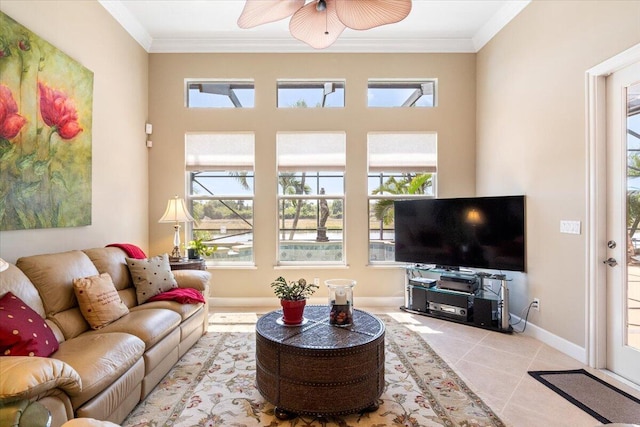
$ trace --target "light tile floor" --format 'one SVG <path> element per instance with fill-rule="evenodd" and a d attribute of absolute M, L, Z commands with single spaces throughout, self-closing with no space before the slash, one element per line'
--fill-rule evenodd
<path fill-rule="evenodd" d="M 508 426 L 519 427 L 590 427 L 602 424 L 526 374 L 528 370 L 587 369 L 595 375 L 603 378 L 630 394 L 640 398 L 640 390 L 619 382 L 587 367 L 576 360 L 525 334 L 504 334 L 415 314 L 407 313 L 397 308 L 387 307 L 363 307 L 362 309 L 375 313 L 386 313 L 420 334 L 443 359 L 448 363 L 473 391 L 493 409 Z M 213 308 L 212 313 L 234 312 L 248 314 L 247 322 L 258 318 L 251 313 L 264 313 L 277 308 L 273 307 L 243 307 Z"/>

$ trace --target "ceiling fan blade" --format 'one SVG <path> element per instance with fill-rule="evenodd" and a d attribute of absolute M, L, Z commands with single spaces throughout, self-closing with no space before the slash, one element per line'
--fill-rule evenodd
<path fill-rule="evenodd" d="M 292 35 L 298 39 L 317 49 L 323 49 L 333 44 L 344 30 L 345 26 L 338 18 L 336 11 L 336 0 L 326 0 L 326 10 L 319 12 L 316 8 L 317 1 L 313 1 L 295 12 L 290 21 L 289 28 Z"/>
<path fill-rule="evenodd" d="M 292 15 L 299 9 L 304 6 L 305 0 L 246 0 L 244 8 L 237 22 L 238 26 L 243 29 L 252 28 L 259 25 L 280 20 Z"/>
<path fill-rule="evenodd" d="M 395 23 L 400 21 L 407 17 L 411 10 L 412 6 L 411 0 L 336 0 L 336 11 L 339 18 L 348 28 L 359 30 L 364 30 L 387 24 Z"/>

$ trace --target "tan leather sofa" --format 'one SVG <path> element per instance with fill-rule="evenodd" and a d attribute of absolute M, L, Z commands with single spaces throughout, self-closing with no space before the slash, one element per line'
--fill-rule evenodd
<path fill-rule="evenodd" d="M 207 331 L 208 304 L 182 304 L 172 301 L 158 301 L 137 305 L 136 292 L 127 265 L 125 252 L 116 246 L 23 257 L 0 274 L 0 297 L 10 291 L 45 319 L 59 341 L 59 349 L 49 357 L 8 356 L 0 358 L 0 406 L 23 399 L 40 402 L 52 413 L 52 427 L 60 426 L 70 419 L 82 417 L 121 423 L 139 402 L 144 399 L 185 352 Z M 106 272 L 110 274 L 120 297 L 130 310 L 128 314 L 98 330 L 92 330 L 80 312 L 73 288 L 73 279 L 96 275 Z M 198 290 L 207 298 L 209 291 L 210 273 L 198 270 L 179 270 L 173 272 L 179 287 L 190 287 Z"/>

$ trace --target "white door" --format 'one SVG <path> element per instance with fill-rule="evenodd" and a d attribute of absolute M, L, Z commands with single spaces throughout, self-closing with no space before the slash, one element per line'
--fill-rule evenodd
<path fill-rule="evenodd" d="M 640 63 L 636 63 L 612 74 L 607 79 L 606 87 L 607 105 L 607 243 L 608 248 L 607 289 L 607 369 L 640 385 Z"/>

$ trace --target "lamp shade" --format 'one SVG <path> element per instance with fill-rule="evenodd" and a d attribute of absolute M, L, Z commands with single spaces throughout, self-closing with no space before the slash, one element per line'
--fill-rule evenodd
<path fill-rule="evenodd" d="M 0 272 L 1 272 L 8 269 L 10 264 L 1 258 L 0 259 Z"/>
<path fill-rule="evenodd" d="M 166 210 L 158 222 L 165 223 L 172 222 L 190 222 L 195 221 L 188 211 L 186 207 L 184 199 L 175 196 L 173 199 L 169 199 Z"/>

